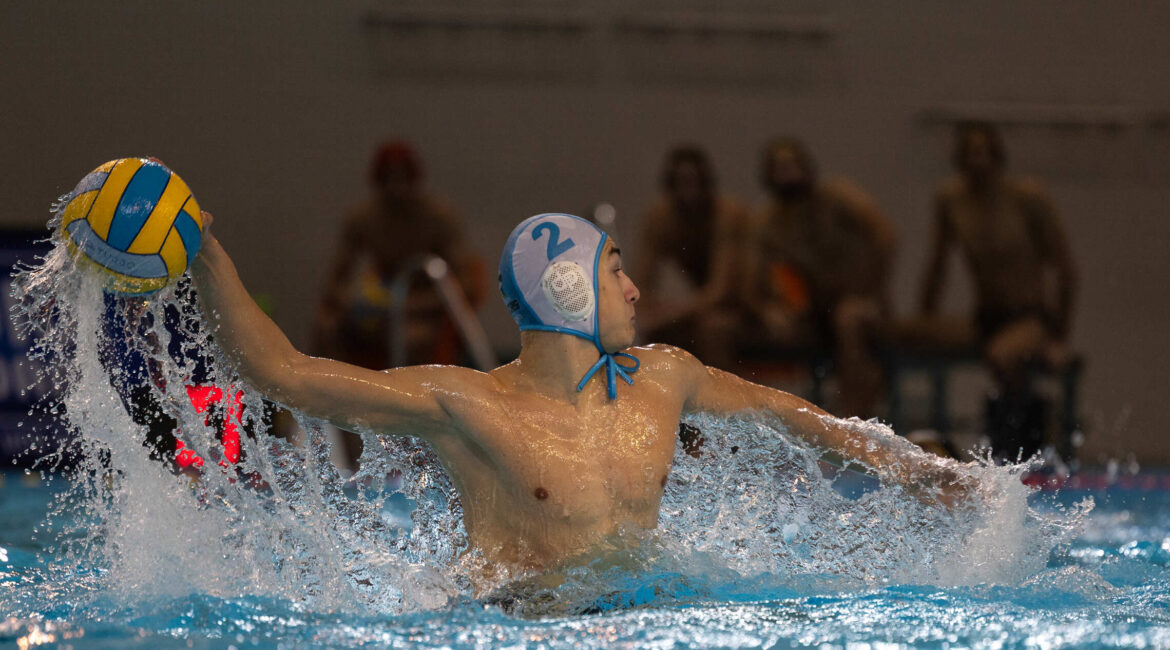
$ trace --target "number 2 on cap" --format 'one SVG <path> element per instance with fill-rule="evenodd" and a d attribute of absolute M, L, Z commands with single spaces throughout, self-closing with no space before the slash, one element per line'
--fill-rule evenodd
<path fill-rule="evenodd" d="M 549 233 L 549 240 L 547 248 L 547 256 L 550 261 L 556 257 L 571 249 L 575 244 L 571 238 L 561 241 L 559 226 L 551 222 L 543 222 L 532 230 L 532 240 L 539 240 L 543 232 L 547 230 Z"/>

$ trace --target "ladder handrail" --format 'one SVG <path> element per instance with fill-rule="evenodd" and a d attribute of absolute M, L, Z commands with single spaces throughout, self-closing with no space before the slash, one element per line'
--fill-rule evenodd
<path fill-rule="evenodd" d="M 407 359 L 406 328 L 406 303 L 410 290 L 411 280 L 415 274 L 421 272 L 437 290 L 444 308 L 453 321 L 477 369 L 485 372 L 494 369 L 498 362 L 486 332 L 459 285 L 452 276 L 449 264 L 438 255 L 422 255 L 411 260 L 392 279 L 390 287 L 391 299 L 389 307 L 391 364 L 395 367 L 405 366 Z"/>

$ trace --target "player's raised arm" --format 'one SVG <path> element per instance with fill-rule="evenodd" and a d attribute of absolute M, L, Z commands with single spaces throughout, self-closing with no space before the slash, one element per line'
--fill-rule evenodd
<path fill-rule="evenodd" d="M 753 383 L 721 370 L 706 366 L 680 349 L 678 358 L 685 371 L 689 391 L 683 413 L 703 412 L 716 415 L 755 412 L 776 418 L 790 434 L 812 445 L 860 462 L 900 483 L 913 487 L 936 486 L 953 493 L 950 485 L 961 478 L 954 470 L 956 463 L 928 453 L 902 438 L 858 421 L 840 420 L 814 405 L 792 394 Z"/>
<path fill-rule="evenodd" d="M 461 368 L 417 367 L 378 372 L 327 359 L 311 357 L 297 351 L 279 328 L 255 303 L 245 289 L 230 258 L 213 235 L 205 230 L 202 248 L 190 269 L 206 318 L 219 345 L 241 376 L 271 399 L 347 429 L 370 429 L 381 432 L 399 432 L 425 436 L 437 434 L 449 429 L 450 419 L 439 402 L 436 387 L 459 382 Z M 204 213 L 205 223 L 210 223 L 211 215 Z"/>

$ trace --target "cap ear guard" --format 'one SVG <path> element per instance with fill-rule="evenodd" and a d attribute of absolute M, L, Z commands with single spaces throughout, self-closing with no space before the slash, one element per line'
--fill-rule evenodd
<path fill-rule="evenodd" d="M 568 321 L 581 321 L 592 315 L 595 303 L 591 280 L 578 263 L 567 261 L 561 261 L 550 264 L 541 276 L 540 284 L 544 295 L 556 312 Z"/>

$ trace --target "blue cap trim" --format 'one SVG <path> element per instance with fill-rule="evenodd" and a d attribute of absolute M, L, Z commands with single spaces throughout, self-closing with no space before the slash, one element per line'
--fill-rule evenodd
<path fill-rule="evenodd" d="M 608 241 L 608 233 L 602 232 L 601 238 L 594 255 L 592 283 L 595 305 L 592 316 L 594 334 L 592 338 L 598 350 L 602 355 L 606 354 L 600 340 L 599 321 L 598 315 L 600 310 L 599 295 L 600 258 L 606 242 Z"/>

